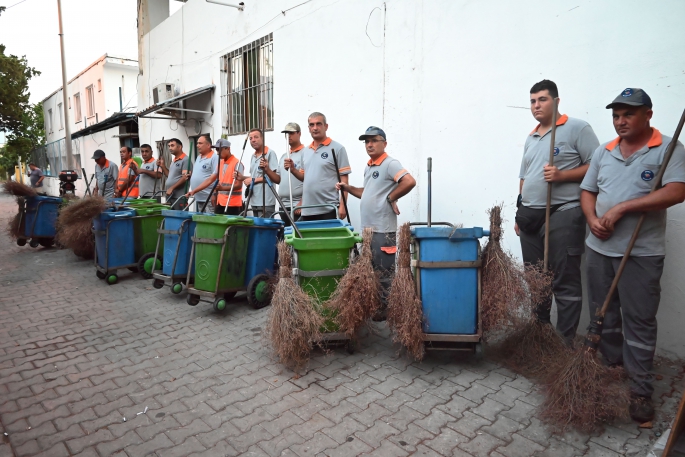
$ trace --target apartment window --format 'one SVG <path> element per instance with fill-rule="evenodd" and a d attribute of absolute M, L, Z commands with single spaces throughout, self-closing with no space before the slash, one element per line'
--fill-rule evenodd
<path fill-rule="evenodd" d="M 48 133 L 52 133 L 53 131 L 53 124 L 52 119 L 53 121 L 52 114 L 53 113 L 52 109 L 48 109 L 47 125 L 47 129 Z"/>
<path fill-rule="evenodd" d="M 94 90 L 93 85 L 91 85 L 86 88 L 86 92 L 87 100 L 86 99 L 87 107 L 87 117 L 92 117 L 95 115 L 94 102 Z"/>
<path fill-rule="evenodd" d="M 81 114 L 81 110 L 80 93 L 78 93 L 73 95 L 74 103 L 74 122 L 76 123 L 81 122 L 82 119 Z"/>
<path fill-rule="evenodd" d="M 60 125 L 59 129 L 61 130 L 64 128 L 63 115 L 63 105 L 64 104 L 60 103 L 58 105 L 58 113 L 59 117 Z"/>
<path fill-rule="evenodd" d="M 253 128 L 260 128 L 264 130 L 273 130 L 273 38 L 270 34 L 221 57 L 221 78 L 223 127 L 224 133 L 231 135 L 245 133 Z"/>
<path fill-rule="evenodd" d="M 99 93 L 102 89 L 102 86 L 101 79 L 98 79 L 97 83 L 98 91 Z"/>

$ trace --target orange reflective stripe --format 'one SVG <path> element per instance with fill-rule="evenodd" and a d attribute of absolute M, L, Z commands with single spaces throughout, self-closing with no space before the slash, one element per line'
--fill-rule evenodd
<path fill-rule="evenodd" d="M 387 254 L 395 254 L 397 251 L 397 247 L 395 246 L 392 246 L 388 247 L 380 247 L 381 251 Z"/>

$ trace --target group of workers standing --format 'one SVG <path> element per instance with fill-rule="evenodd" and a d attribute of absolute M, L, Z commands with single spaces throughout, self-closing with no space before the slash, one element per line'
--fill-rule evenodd
<path fill-rule="evenodd" d="M 601 145 L 589 123 L 558 112 L 559 96 L 556 83 L 544 79 L 530 89 L 531 113 L 539 123 L 527 137 L 521 165 L 515 231 L 520 238 L 523 261 L 535 265 L 543 259 L 548 182 L 552 184 L 549 236 L 549 267 L 554 274 L 553 295 L 557 308 L 557 330 L 570 346 L 574 342 L 582 308 L 581 255 L 586 252 L 587 288 L 592 316 L 603 303 L 641 213 L 647 216 L 605 318 L 600 350 L 607 365 L 623 365 L 631 381 L 631 416 L 642 423 L 653 419 L 653 364 L 657 335 L 656 316 L 660 299 L 660 280 L 664 267 L 666 209 L 685 200 L 685 148 L 678 142 L 659 189 L 649 194 L 671 139 L 649 125 L 653 114 L 651 98 L 640 88 L 627 88 L 608 105 L 618 137 Z M 417 182 L 397 160 L 388 156 L 386 133 L 378 127 L 369 127 L 358 139 L 364 141 L 369 160 L 364 171 L 364 187 L 352 187 L 347 180 L 351 170 L 345 147 L 328 137 L 326 116 L 315 111 L 307 119 L 312 142 L 308 147 L 301 143 L 301 129 L 297 123 L 288 123 L 282 133 L 286 133 L 290 149 L 278 159 L 276 152 L 264 144 L 263 132 L 255 128 L 247 134 L 252 148 L 247 176 L 229 141 L 221 138 L 213 145 L 208 134 L 197 139 L 198 154 L 192 169 L 180 139 L 169 140 L 172 162 L 167 165 L 161 157 L 155 164 L 149 144 L 141 147 L 144 165 L 136 167 L 129 148 L 121 148 L 122 170 L 95 151 L 97 186 L 105 196 L 122 196 L 132 187 L 130 196 L 145 195 L 154 180 L 166 174 L 166 195 L 173 201 L 183 196 L 194 197 L 199 208 L 218 214 L 239 215 L 244 209 L 243 197 L 249 189 L 250 208 L 255 216 L 269 217 L 276 212 L 276 198 L 264 184 L 265 176 L 279 187 L 281 219 L 287 221 L 284 211 L 295 215 L 295 220 L 345 219 L 346 209 L 343 200 L 350 194 L 360 199 L 361 227 L 374 229 L 372 244 L 374 267 L 380 271 L 386 289 L 395 263 L 398 199 L 410 192 Z M 539 321 L 550 323 L 552 296 L 536 310 Z M 549 163 L 551 132 L 556 118 L 554 164 Z M 218 179 L 215 196 L 209 193 Z"/>
<path fill-rule="evenodd" d="M 643 89 L 627 88 L 608 105 L 618 137 L 601 145 L 588 122 L 554 112 L 560 100 L 555 82 L 543 80 L 530 89 L 531 112 L 539 123 L 527 138 L 519 176 L 520 180 L 515 229 L 520 238 L 524 263 L 536 264 L 543 259 L 547 184 L 552 182 L 551 214 L 549 226 L 549 267 L 554 272 L 553 293 L 557 309 L 557 330 L 571 346 L 576 335 L 582 308 L 581 255 L 585 252 L 588 299 L 591 317 L 602 306 L 641 214 L 645 214 L 646 218 L 604 319 L 600 350 L 607 366 L 624 366 L 631 383 L 630 417 L 642 423 L 654 418 L 652 399 L 654 376 L 652 372 L 657 336 L 656 316 L 660 299 L 660 279 L 663 272 L 665 249 L 666 209 L 685 200 L 685 150 L 679 141 L 664 173 L 661 185 L 654 193 L 650 192 L 672 139 L 651 126 L 653 102 Z M 539 321 L 550 322 L 552 296 L 536 310 Z M 549 163 L 551 132 L 556 117 L 553 165 Z"/>

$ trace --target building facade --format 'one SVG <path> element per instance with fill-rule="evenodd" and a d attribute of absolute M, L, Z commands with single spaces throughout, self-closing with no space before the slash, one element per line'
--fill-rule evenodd
<path fill-rule="evenodd" d="M 62 170 L 72 169 L 78 171 L 81 176 L 84 168 L 88 180 L 94 172 L 94 162 L 91 158 L 94 150 L 101 149 L 106 153 L 108 159 L 119 163 L 119 148 L 124 145 L 135 147 L 139 145 L 134 113 L 138 102 L 137 91 L 138 63 L 133 60 L 109 56 L 105 54 L 94 62 L 68 82 L 67 117 L 64 116 L 62 87 L 55 91 L 42 101 L 44 112 L 46 139 L 45 147 L 35 152 L 32 159 L 46 174 L 45 184 L 50 195 L 59 195 L 58 173 Z M 65 144 L 65 125 L 69 121 L 74 161 L 71 165 L 67 163 Z M 77 182 L 77 193 L 82 194 L 85 190 L 85 181 L 80 178 Z"/>

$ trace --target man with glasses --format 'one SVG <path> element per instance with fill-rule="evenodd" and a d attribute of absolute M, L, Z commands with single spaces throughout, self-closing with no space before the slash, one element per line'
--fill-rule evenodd
<path fill-rule="evenodd" d="M 390 157 L 385 150 L 387 146 L 386 135 L 384 131 L 378 127 L 371 126 L 358 139 L 365 142 L 367 152 L 370 158 L 364 173 L 364 187 L 358 188 L 343 182 L 337 183 L 336 188 L 361 199 L 360 206 L 362 228 L 372 228 L 374 232 L 371 245 L 374 269 L 380 273 L 383 290 L 383 307 L 374 318 L 375 322 L 385 320 L 387 312 L 387 293 L 391 283 L 395 265 L 397 216 L 400 212 L 396 202 L 402 197 L 408 194 L 416 185 L 416 181 L 402 165 L 398 160 Z"/>

